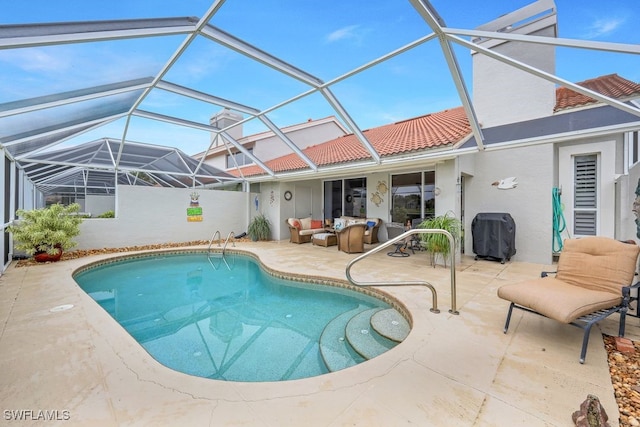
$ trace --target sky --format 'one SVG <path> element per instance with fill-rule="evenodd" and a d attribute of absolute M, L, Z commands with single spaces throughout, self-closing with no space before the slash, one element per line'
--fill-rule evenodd
<path fill-rule="evenodd" d="M 345 74 L 431 33 L 430 29 L 408 0 L 327 0 L 320 2 L 285 0 L 227 0 L 212 18 L 210 24 L 326 82 L 341 78 Z M 0 103 L 154 75 L 159 72 L 186 37 L 172 36 L 0 50 Z M 363 130 L 462 105 L 436 39 L 419 45 L 393 58 L 331 85 L 330 89 L 359 128 Z M 334 115 L 335 111 L 321 94 L 312 93 L 293 102 L 288 102 L 309 91 L 309 86 L 226 48 L 204 37 L 198 37 L 178 59 L 165 76 L 165 80 L 261 110 L 274 108 L 266 116 L 280 127 Z M 113 0 L 108 2 L 91 0 L 0 0 L 0 25 L 187 16 L 202 17 L 211 4 L 203 0 Z M 633 23 L 640 22 L 640 5 L 637 0 L 595 1 L 556 0 L 559 38 L 632 44 L 640 44 L 640 33 Z M 640 56 L 580 49 L 556 48 L 556 75 L 574 83 L 613 72 L 640 83 Z M 448 27 L 471 29 L 528 4 L 531 0 L 489 0 L 482 2 L 471 0 L 431 0 L 433 5 Z M 134 117 L 128 127 L 127 140 L 177 147 L 190 154 L 206 150 L 211 136 L 205 132 Z M 154 90 L 143 100 L 140 109 L 206 124 L 221 107 L 185 98 L 165 91 Z M 110 108 L 102 101 L 0 119 L 0 137 L 32 128 L 34 123 L 47 124 L 88 111 L 103 111 Z M 121 119 L 65 142 L 69 145 L 105 137 L 122 138 L 126 121 Z M 467 88 L 472 92 L 471 58 L 468 49 L 453 45 Z M 244 123 L 244 134 L 251 134 L 267 130 L 260 121 L 255 119 Z M 122 96 L 117 100 L 126 106 L 130 99 Z"/>

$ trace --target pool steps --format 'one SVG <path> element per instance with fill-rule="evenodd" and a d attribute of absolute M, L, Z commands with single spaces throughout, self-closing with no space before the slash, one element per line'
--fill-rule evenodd
<path fill-rule="evenodd" d="M 371 321 L 372 326 L 375 331 L 384 337 L 398 343 L 402 342 L 407 336 L 410 330 L 409 323 L 400 313 L 394 309 L 383 309 L 373 314 Z"/>
<path fill-rule="evenodd" d="M 368 309 L 361 306 L 357 308 L 339 315 L 326 326 L 320 339 L 320 351 L 323 359 L 329 371 L 341 370 L 377 356 L 394 347 L 408 335 L 410 328 L 408 322 L 394 309 L 382 309 L 378 308 Z"/>

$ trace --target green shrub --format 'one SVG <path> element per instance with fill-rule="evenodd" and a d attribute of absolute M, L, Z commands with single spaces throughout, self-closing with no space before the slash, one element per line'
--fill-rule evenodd
<path fill-rule="evenodd" d="M 59 249 L 67 250 L 77 245 L 72 239 L 79 234 L 82 217 L 78 216 L 80 205 L 76 203 L 70 205 L 54 204 L 46 208 L 36 209 L 27 211 L 19 209 L 16 213 L 20 219 L 7 227 L 7 231 L 13 234 L 16 249 L 23 250 L 30 256 L 38 252 L 46 252 L 52 255 L 58 253 Z"/>
<path fill-rule="evenodd" d="M 115 213 L 113 210 L 109 210 L 95 217 L 98 218 L 115 218 Z"/>

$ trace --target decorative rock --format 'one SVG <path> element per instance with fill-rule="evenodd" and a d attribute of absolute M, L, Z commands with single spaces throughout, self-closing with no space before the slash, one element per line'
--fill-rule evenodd
<path fill-rule="evenodd" d="M 615 337 L 604 335 L 605 347 L 607 351 L 612 384 L 620 416 L 619 421 L 620 427 L 640 427 L 640 342 L 632 342 L 635 348 L 635 351 L 623 353 L 619 351 Z"/>
<path fill-rule="evenodd" d="M 592 395 L 588 395 L 586 400 L 580 405 L 580 410 L 573 413 L 572 419 L 576 426 L 577 427 L 610 427 L 607 415 L 597 396 Z"/>

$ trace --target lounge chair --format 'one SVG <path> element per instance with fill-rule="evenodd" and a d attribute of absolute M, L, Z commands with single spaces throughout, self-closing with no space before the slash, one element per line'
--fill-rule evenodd
<path fill-rule="evenodd" d="M 581 327 L 584 331 L 580 362 L 584 364 L 591 327 L 596 323 L 614 313 L 619 313 L 619 336 L 624 336 L 626 315 L 630 302 L 638 298 L 630 296 L 630 290 L 639 287 L 640 282 L 631 286 L 636 271 L 638 256 L 640 249 L 635 243 L 630 244 L 603 237 L 588 237 L 566 240 L 558 261 L 555 277 L 549 276 L 550 273 L 543 272 L 540 278 L 500 287 L 497 292 L 498 296 L 510 302 L 503 333 L 507 333 L 513 309 L 515 308 L 547 317 L 563 323 Z"/>

